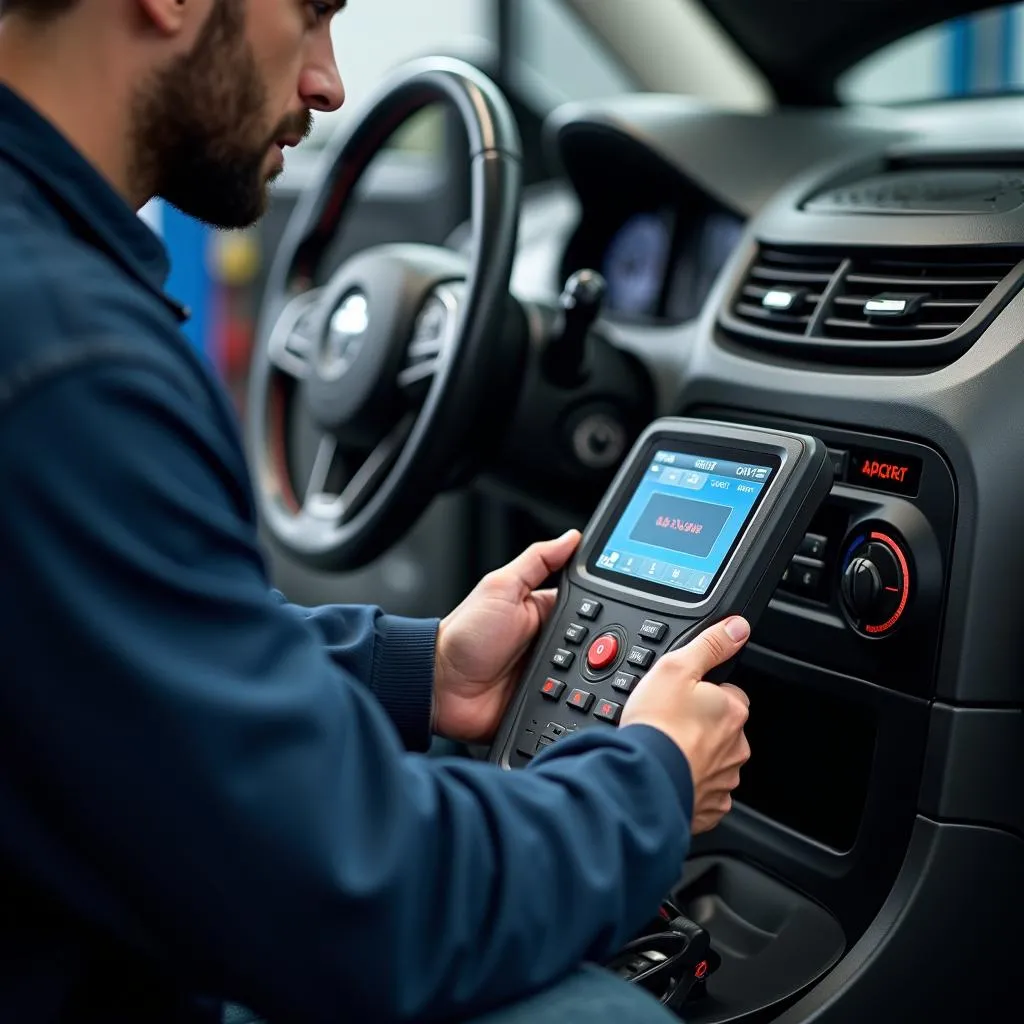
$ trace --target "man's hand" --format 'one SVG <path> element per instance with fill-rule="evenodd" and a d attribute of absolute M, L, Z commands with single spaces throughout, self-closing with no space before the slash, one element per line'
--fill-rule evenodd
<path fill-rule="evenodd" d="M 693 834 L 699 834 L 716 826 L 732 806 L 731 792 L 739 785 L 741 766 L 750 758 L 750 748 L 743 730 L 749 714 L 749 700 L 744 692 L 731 684 L 716 685 L 702 680 L 706 674 L 738 653 L 750 635 L 749 623 L 736 616 L 710 627 L 681 649 L 664 655 L 641 681 L 623 709 L 621 727 L 642 723 L 659 729 L 675 742 L 689 762 L 694 787 Z"/>
<path fill-rule="evenodd" d="M 537 590 L 550 575 L 560 570 L 571 559 L 581 537 L 574 529 L 556 540 L 534 544 L 508 565 L 485 576 L 468 597 L 441 623 L 437 644 L 435 675 L 435 731 L 443 737 L 473 744 L 491 741 L 524 669 L 530 646 L 549 616 L 556 599 L 556 590 Z"/>

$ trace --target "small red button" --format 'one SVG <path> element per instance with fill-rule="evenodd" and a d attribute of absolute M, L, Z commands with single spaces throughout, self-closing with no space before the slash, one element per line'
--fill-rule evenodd
<path fill-rule="evenodd" d="M 552 678 L 547 678 L 541 688 L 542 694 L 547 698 L 553 700 L 558 700 L 566 688 L 566 682 Z"/>
<path fill-rule="evenodd" d="M 594 670 L 602 670 L 614 662 L 618 656 L 619 644 L 617 637 L 611 634 L 605 634 L 595 639 L 588 652 L 587 661 L 590 668 Z"/>

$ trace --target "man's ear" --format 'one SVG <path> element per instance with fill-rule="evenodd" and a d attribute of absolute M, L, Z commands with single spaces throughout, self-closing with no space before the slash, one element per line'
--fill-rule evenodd
<path fill-rule="evenodd" d="M 140 13 L 146 22 L 160 33 L 169 36 L 174 36 L 186 31 L 193 21 L 204 22 L 215 0 L 135 0 Z"/>

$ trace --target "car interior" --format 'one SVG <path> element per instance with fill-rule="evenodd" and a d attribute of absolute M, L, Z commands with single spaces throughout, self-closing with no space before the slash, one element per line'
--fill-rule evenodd
<path fill-rule="evenodd" d="M 568 0 L 559 6 L 636 88 L 539 110 L 506 55 L 435 55 L 401 65 L 328 143 L 301 187 L 278 196 L 264 230 L 272 259 L 258 282 L 261 302 L 245 402 L 248 440 L 276 583 L 296 601 L 373 601 L 401 614 L 444 615 L 482 575 L 536 540 L 587 524 L 635 441 L 659 417 L 684 417 L 809 434 L 825 445 L 834 478 L 730 678 L 749 693 L 751 759 L 724 823 L 694 842 L 668 906 L 701 941 L 703 973 L 677 1009 L 688 1022 L 990 1021 L 1020 1016 L 1016 979 L 1024 944 L 1024 618 L 1016 602 L 1024 567 L 1016 454 L 1024 453 L 1024 99 L 1007 87 L 880 100 L 857 97 L 856 73 L 892 48 L 952 25 L 953 75 L 1009 8 L 962 0 L 643 0 Z M 413 175 L 386 151 L 395 133 L 435 110 L 444 144 L 438 163 Z M 505 33 L 522 32 L 515 0 L 497 5 Z"/>

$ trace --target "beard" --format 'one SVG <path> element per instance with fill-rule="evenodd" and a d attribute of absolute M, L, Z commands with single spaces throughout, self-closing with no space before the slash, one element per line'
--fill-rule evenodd
<path fill-rule="evenodd" d="M 307 136 L 312 125 L 310 113 L 293 114 L 276 125 L 268 124 L 266 88 L 245 35 L 245 0 L 217 0 L 192 50 L 154 74 L 136 95 L 133 114 L 133 178 L 144 194 L 158 196 L 187 214 L 218 228 L 242 228 L 252 225 L 266 211 L 271 176 L 265 169 L 268 154 L 276 139 L 289 135 Z"/>

